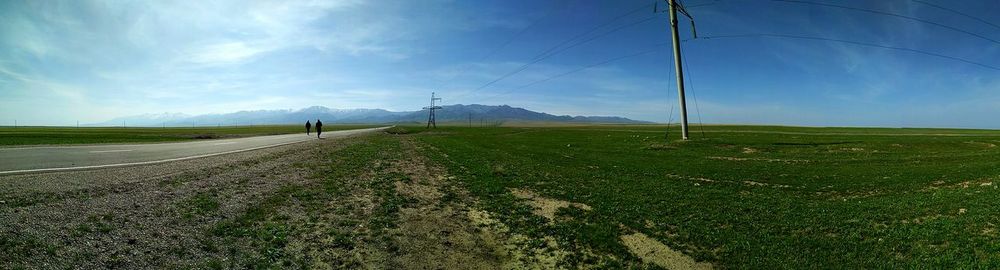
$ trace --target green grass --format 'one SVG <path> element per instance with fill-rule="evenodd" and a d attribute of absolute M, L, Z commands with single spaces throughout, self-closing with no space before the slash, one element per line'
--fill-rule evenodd
<path fill-rule="evenodd" d="M 696 126 L 692 131 L 693 141 L 664 141 L 664 126 L 596 126 L 586 127 L 516 128 L 439 128 L 437 132 L 415 135 L 438 150 L 430 155 L 457 175 L 485 209 L 495 213 L 515 231 L 535 236 L 555 235 L 560 241 L 625 258 L 630 256 L 616 238 L 635 229 L 695 258 L 727 268 L 1000 268 L 1000 203 L 1000 146 L 1000 131 L 974 130 L 868 128 L 813 128 L 766 126 L 705 126 L 705 138 Z M 550 224 L 535 216 L 507 192 L 511 188 L 528 188 L 548 197 L 588 204 L 593 211 L 567 209 L 559 213 L 573 218 L 569 221 Z M 671 127 L 670 139 L 679 139 L 678 128 Z"/>
<path fill-rule="evenodd" d="M 186 219 L 190 219 L 196 216 L 211 212 L 217 210 L 219 207 L 219 203 L 212 193 L 200 193 L 180 202 L 178 206 L 181 210 L 181 216 Z"/>
<path fill-rule="evenodd" d="M 79 128 L 71 127 L 0 127 L 0 146 L 9 145 L 34 145 L 69 144 L 124 143 L 140 143 L 163 142 L 240 137 L 297 133 L 304 132 L 304 127 L 296 125 L 275 125 L 271 126 L 221 127 L 198 127 L 194 128 L 182 127 L 154 128 L 88 127 Z M 332 125 L 324 125 L 324 131 L 328 131 L 376 127 L 372 125 Z"/>

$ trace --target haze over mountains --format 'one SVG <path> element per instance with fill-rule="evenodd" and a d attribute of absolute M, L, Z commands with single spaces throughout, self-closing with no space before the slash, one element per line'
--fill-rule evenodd
<path fill-rule="evenodd" d="M 319 106 L 315 106 L 297 110 L 267 110 L 245 111 L 222 114 L 190 115 L 178 113 L 147 114 L 117 118 L 109 121 L 88 125 L 93 126 L 170 126 L 260 125 L 269 124 L 295 124 L 310 120 L 320 119 L 325 123 L 371 123 L 375 124 L 388 123 L 422 123 L 427 121 L 427 110 L 394 112 L 382 109 L 336 109 Z M 504 105 L 495 106 L 474 104 L 468 105 L 447 105 L 436 112 L 437 122 L 465 122 L 471 117 L 476 124 L 482 119 L 493 121 L 588 123 L 650 123 L 616 116 L 574 116 L 564 115 L 560 116 Z"/>

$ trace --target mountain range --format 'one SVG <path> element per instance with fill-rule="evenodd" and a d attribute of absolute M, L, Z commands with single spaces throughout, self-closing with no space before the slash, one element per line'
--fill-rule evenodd
<path fill-rule="evenodd" d="M 415 123 L 426 123 L 428 115 L 427 110 L 394 112 L 382 109 L 336 109 L 318 106 L 295 110 L 260 110 L 218 114 L 190 115 L 178 113 L 147 114 L 116 118 L 105 122 L 92 124 L 90 126 L 166 126 L 211 126 L 220 125 L 229 126 L 234 125 L 293 124 L 318 119 L 326 123 L 348 124 Z M 575 116 L 563 115 L 559 116 L 506 105 L 481 105 L 477 104 L 465 105 L 447 105 L 436 111 L 437 122 L 465 122 L 472 118 L 475 123 L 484 118 L 493 123 L 505 121 L 526 122 L 605 123 L 650 123 L 616 116 Z"/>

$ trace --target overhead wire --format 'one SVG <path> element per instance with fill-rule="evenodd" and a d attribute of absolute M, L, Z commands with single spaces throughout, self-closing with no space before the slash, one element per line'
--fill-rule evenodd
<path fill-rule="evenodd" d="M 655 17 L 649 17 L 636 22 L 631 23 L 605 32 L 589 39 L 581 41 L 566 47 L 560 49 L 522 65 L 517 69 L 475 89 L 476 90 L 481 90 L 495 83 L 503 80 L 519 73 L 534 64 L 572 48 L 587 43 L 596 39 L 632 26 L 655 19 Z"/>
<path fill-rule="evenodd" d="M 626 13 L 617 16 L 611 19 L 584 32 L 580 33 L 569 39 L 563 41 L 555 46 L 551 47 L 545 51 L 535 56 L 536 59 L 543 56 L 564 45 L 575 40 L 583 37 L 599 29 L 612 24 L 617 21 L 651 6 L 652 5 L 643 5 L 645 6 L 638 7 Z"/>
<path fill-rule="evenodd" d="M 569 49 L 621 30 L 625 28 L 637 25 L 640 23 L 654 19 L 656 17 L 651 17 L 606 31 L 593 37 L 577 42 L 565 47 L 562 47 L 569 43 L 586 36 L 600 29 L 610 25 L 621 19 L 640 11 L 651 6 L 653 4 L 648 4 L 629 11 L 613 18 L 589 29 L 546 50 L 533 57 L 531 61 L 520 66 L 514 70 L 503 75 L 498 78 L 484 84 L 471 91 L 457 97 L 455 99 L 465 97 L 516 74 L 526 69 L 532 65 Z"/>
<path fill-rule="evenodd" d="M 948 29 L 973 36 L 985 40 L 995 43 L 1000 44 L 1000 41 L 975 33 L 955 27 L 927 20 L 905 15 L 869 9 L 846 6 L 834 4 L 807 1 L 795 0 L 769 0 L 773 2 L 779 2 L 801 4 L 837 8 L 870 13 L 906 19 L 932 25 Z"/>
<path fill-rule="evenodd" d="M 771 37 L 797 39 L 811 40 L 826 41 L 844 43 L 857 45 L 904 51 L 916 53 L 948 59 L 962 62 L 986 68 L 1000 71 L 1000 67 L 951 56 L 920 50 L 908 48 L 888 46 L 871 43 L 862 42 L 847 40 L 830 38 L 780 34 L 756 33 L 754 34 L 744 34 L 724 35 L 706 36 L 698 38 L 703 40 L 717 39 L 740 38 L 763 37 Z"/>
<path fill-rule="evenodd" d="M 685 52 L 681 54 L 682 61 L 684 65 L 684 69 L 687 70 L 685 78 L 688 87 L 691 91 L 694 101 L 699 123 L 699 127 L 701 132 L 702 138 L 706 138 L 706 134 L 704 130 L 704 124 L 702 120 L 702 116 L 700 112 L 700 109 L 697 97 L 697 93 L 693 85 L 693 78 L 691 70 L 689 67 L 687 60 L 688 58 Z"/>
<path fill-rule="evenodd" d="M 514 75 L 526 69 L 532 65 L 562 52 L 626 28 L 654 19 L 655 17 L 645 18 L 604 32 L 586 39 L 580 40 L 590 34 L 638 11 L 649 6 L 647 5 L 618 16 L 562 42 L 538 54 L 529 62 L 491 81 L 484 84 L 462 97 L 483 89 Z M 700 37 L 700 39 L 719 39 L 765 37 L 835 42 L 870 47 L 910 52 L 967 63 L 981 67 L 1000 71 L 1000 67 L 995 66 L 970 60 L 922 50 L 856 41 L 832 38 L 783 34 L 755 33 L 751 34 L 717 35 Z M 941 27 L 976 37 L 991 42 L 1000 44 L 1000 41 L 975 33 L 952 26 L 910 16 L 869 9 L 852 7 L 833 4 L 794 0 L 770 0 L 770 1 L 831 7 L 900 18 Z M 491 99 L 519 90 L 598 66 L 625 59 L 655 52 L 655 50 L 647 50 L 631 54 L 617 57 L 581 67 L 531 82 L 489 97 Z M 691 74 L 686 61 L 687 56 L 681 55 L 682 60 L 689 71 L 687 81 L 691 88 L 702 134 L 705 138 L 704 125 L 697 98 L 697 94 L 694 90 Z M 916 2 L 965 16 L 998 28 L 999 26 L 979 18 L 950 9 L 918 0 L 911 0 Z M 665 136 L 669 136 L 669 130 L 672 123 L 674 111 L 674 102 L 670 102 L 671 104 Z M 713 2 L 687 7 L 691 8 L 716 4 Z M 524 30 L 514 36 L 519 36 Z"/>
<path fill-rule="evenodd" d="M 674 108 L 676 104 L 675 102 L 669 100 L 669 94 L 668 97 L 668 102 L 670 105 L 668 120 L 667 125 L 665 129 L 664 139 L 669 141 L 670 128 L 672 124 L 673 116 L 674 112 Z M 673 92 L 670 90 L 675 90 L 673 86 L 674 84 L 674 76 L 668 76 L 667 83 L 667 93 Z M 673 65 L 668 65 L 668 69 L 671 71 L 675 71 Z"/>
<path fill-rule="evenodd" d="M 1000 29 L 1000 25 L 998 25 L 978 17 L 949 8 L 920 0 L 911 0 L 911 1 L 932 7 L 943 10 L 963 16 L 983 23 L 991 26 L 995 28 Z"/>
<path fill-rule="evenodd" d="M 564 2 L 560 1 L 551 7 L 544 15 L 533 21 L 528 25 L 520 30 L 509 38 L 503 43 L 499 46 L 494 49 L 490 52 L 482 57 L 476 62 L 481 62 L 493 56 L 500 51 L 505 48 L 515 40 L 540 22 L 547 18 L 561 6 Z M 443 88 L 456 79 L 462 76 L 468 72 L 469 68 L 465 68 L 456 75 L 445 81 L 436 88 L 434 89 L 439 89 Z"/>
<path fill-rule="evenodd" d="M 577 68 L 538 80 L 516 87 L 504 92 L 498 93 L 485 99 L 491 99 L 511 93 L 514 91 L 522 89 L 555 79 L 565 76 L 591 68 L 630 58 L 639 56 L 659 51 L 656 49 L 669 43 L 661 43 L 655 45 L 657 48 L 649 49 L 634 53 L 609 59 Z"/>

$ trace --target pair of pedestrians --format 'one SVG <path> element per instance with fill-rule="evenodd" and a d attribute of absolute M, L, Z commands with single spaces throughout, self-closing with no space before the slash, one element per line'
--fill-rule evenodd
<path fill-rule="evenodd" d="M 320 134 L 322 133 L 322 123 L 318 118 L 317 121 L 315 125 L 317 134 L 317 138 L 320 138 Z M 307 121 L 305 125 L 307 131 L 307 135 L 310 135 L 311 129 L 313 125 L 307 120 Z"/>

